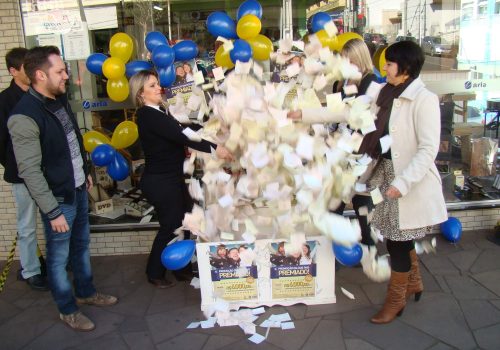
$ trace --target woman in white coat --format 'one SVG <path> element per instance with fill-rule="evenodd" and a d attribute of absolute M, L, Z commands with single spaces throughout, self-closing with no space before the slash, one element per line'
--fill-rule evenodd
<path fill-rule="evenodd" d="M 439 148 L 440 138 L 440 110 L 437 96 L 426 89 L 422 81 L 418 78 L 425 59 L 423 52 L 417 44 L 409 41 L 402 41 L 389 46 L 386 51 L 386 64 L 383 69 L 387 72 L 387 83 L 381 90 L 377 100 L 377 130 L 365 136 L 363 141 L 364 151 L 374 158 L 379 157 L 379 162 L 369 182 L 371 188 L 378 186 L 385 200 L 375 207 L 372 225 L 380 229 L 387 242 L 387 247 L 391 260 L 391 276 L 385 302 L 381 310 L 370 320 L 374 323 L 388 323 L 401 314 L 406 304 L 406 298 L 412 295 L 419 300 L 423 290 L 423 286 L 413 241 L 423 237 L 430 232 L 432 226 L 447 220 L 447 214 L 440 177 L 434 162 Z M 380 138 L 389 134 L 392 139 L 392 146 L 388 152 L 381 155 Z"/>

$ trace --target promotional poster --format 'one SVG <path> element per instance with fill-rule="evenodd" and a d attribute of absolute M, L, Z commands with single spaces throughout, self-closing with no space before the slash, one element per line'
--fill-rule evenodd
<path fill-rule="evenodd" d="M 301 249 L 291 252 L 287 252 L 285 242 L 275 243 L 271 244 L 270 260 L 271 266 L 270 276 L 272 283 L 272 298 L 279 298 L 315 297 L 316 275 L 316 262 L 315 258 L 317 241 L 308 241 L 302 245 Z"/>
<path fill-rule="evenodd" d="M 192 87 L 194 83 L 194 74 L 197 70 L 196 61 L 193 59 L 188 61 L 179 61 L 174 63 L 175 69 L 176 79 L 171 86 L 165 89 L 165 96 L 169 104 L 175 104 L 175 99 L 178 94 L 183 94 L 184 102 L 187 103 L 192 91 Z"/>
<path fill-rule="evenodd" d="M 258 275 L 253 252 L 254 244 L 219 244 L 210 246 L 210 254 L 211 278 L 214 290 L 214 294 L 226 300 L 245 300 L 256 299 L 258 296 L 258 289 L 257 282 Z"/>
<path fill-rule="evenodd" d="M 284 239 L 257 239 L 252 244 L 243 240 L 235 241 L 197 243 L 197 255 L 202 303 L 201 310 L 207 310 L 220 298 L 229 301 L 232 307 L 255 307 L 265 305 L 270 306 L 278 304 L 283 306 L 301 303 L 309 305 L 335 303 L 335 260 L 331 243 L 326 236 L 309 236 L 300 247 Z"/>

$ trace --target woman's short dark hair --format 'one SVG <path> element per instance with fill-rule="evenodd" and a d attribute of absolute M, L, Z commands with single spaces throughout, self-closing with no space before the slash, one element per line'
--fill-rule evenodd
<path fill-rule="evenodd" d="M 25 72 L 29 79 L 33 82 L 35 81 L 35 75 L 37 70 L 41 70 L 45 72 L 51 67 L 51 63 L 49 60 L 49 56 L 54 55 L 60 56 L 60 50 L 55 46 L 39 46 L 31 49 L 27 52 L 24 61 L 24 68 Z"/>
<path fill-rule="evenodd" d="M 418 77 L 425 61 L 425 55 L 419 45 L 411 41 L 400 41 L 389 46 L 386 50 L 385 55 L 386 61 L 395 62 L 398 66 L 398 75 L 406 74 L 415 79 Z"/>

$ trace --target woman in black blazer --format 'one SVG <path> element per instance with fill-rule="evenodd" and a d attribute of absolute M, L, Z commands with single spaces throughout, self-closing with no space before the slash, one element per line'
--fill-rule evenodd
<path fill-rule="evenodd" d="M 192 209 L 193 204 L 184 180 L 183 165 L 186 155 L 186 148 L 189 147 L 199 151 L 210 153 L 212 148 L 216 150 L 217 158 L 232 160 L 230 152 L 225 148 L 204 140 L 200 142 L 192 141 L 182 133 L 185 127 L 164 110 L 160 86 L 156 73 L 152 71 L 142 71 L 132 76 L 129 83 L 131 92 L 130 96 L 138 109 L 136 113 L 140 139 L 145 156 L 145 168 L 140 184 L 142 192 L 148 201 L 154 206 L 159 220 L 160 228 L 154 240 L 148 261 L 146 271 L 149 282 L 160 288 L 166 288 L 172 286 L 173 282 L 166 280 L 165 275 L 166 270 L 161 261 L 161 254 L 166 245 L 175 237 L 174 231 L 181 226 L 184 214 Z M 189 125 L 190 129 L 197 130 L 201 126 Z"/>

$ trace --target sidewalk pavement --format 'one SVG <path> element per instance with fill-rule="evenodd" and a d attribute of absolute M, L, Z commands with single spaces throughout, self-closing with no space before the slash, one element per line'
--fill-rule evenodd
<path fill-rule="evenodd" d="M 4 292 L 0 294 L 0 348 L 5 350 L 24 349 L 97 349 L 101 350 L 136 349 L 140 350 L 159 349 L 207 350 L 216 349 L 315 349 L 357 349 L 361 350 L 378 349 L 500 349 L 500 247 L 487 240 L 488 231 L 465 232 L 460 242 L 454 245 L 437 236 L 437 254 L 421 256 L 425 290 L 419 303 L 409 300 L 402 316 L 388 325 L 373 325 L 368 320 L 380 307 L 384 300 L 386 284 L 373 283 L 364 276 L 361 268 L 342 268 L 337 272 L 336 285 L 337 304 L 309 306 L 300 304 L 289 307 L 274 306 L 255 323 L 259 324 L 271 314 L 289 312 L 297 328 L 291 330 L 271 329 L 268 339 L 258 346 L 250 342 L 239 327 L 221 327 L 187 330 L 188 323 L 205 319 L 200 311 L 200 293 L 185 282 L 179 282 L 172 289 L 160 290 L 147 283 L 144 272 L 146 255 L 96 257 L 92 258 L 96 286 L 100 291 L 118 296 L 120 300 L 117 305 L 107 308 L 84 306 L 83 310 L 96 324 L 96 329 L 88 333 L 75 332 L 61 322 L 49 292 L 32 291 L 24 282 L 15 281 L 18 263 L 13 265 Z M 340 291 L 340 286 L 355 294 L 356 300 L 347 299 Z M 258 333 L 265 334 L 265 329 L 257 327 Z"/>

